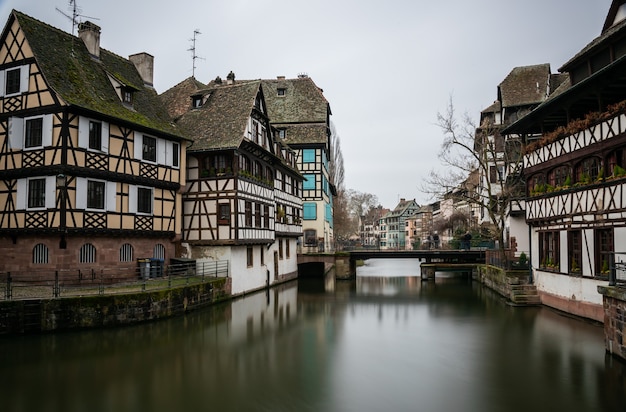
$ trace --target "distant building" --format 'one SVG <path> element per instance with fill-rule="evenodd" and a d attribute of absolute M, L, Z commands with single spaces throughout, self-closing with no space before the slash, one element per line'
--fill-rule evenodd
<path fill-rule="evenodd" d="M 407 245 L 406 226 L 407 219 L 418 211 L 419 206 L 414 199 L 406 201 L 403 197 L 396 207 L 385 215 L 381 220 L 381 249 L 391 249 L 395 250 L 400 249 L 405 249 Z"/>

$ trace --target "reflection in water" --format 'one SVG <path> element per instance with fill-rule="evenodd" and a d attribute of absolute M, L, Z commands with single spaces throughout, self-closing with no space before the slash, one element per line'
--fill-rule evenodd
<path fill-rule="evenodd" d="M 569 318 L 543 308 L 516 308 L 507 306 L 499 296 L 464 278 L 440 277 L 434 282 L 422 282 L 413 262 L 372 262 L 360 269 L 356 281 L 337 282 L 307 279 L 173 319 L 129 328 L 0 339 L 0 399 L 6 411 L 206 411 L 484 411 L 624 411 L 626 404 L 626 370 L 623 363 L 605 354 L 601 326 Z"/>

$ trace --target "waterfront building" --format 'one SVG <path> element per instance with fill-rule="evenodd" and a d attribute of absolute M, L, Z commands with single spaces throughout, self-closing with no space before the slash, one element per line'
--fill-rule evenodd
<path fill-rule="evenodd" d="M 408 229 L 405 235 L 408 240 L 405 248 L 409 250 L 426 248 L 430 247 L 429 238 L 433 231 L 432 205 L 426 205 L 420 207 L 417 212 L 407 218 L 407 225 Z"/>
<path fill-rule="evenodd" d="M 321 251 L 332 252 L 334 248 L 333 219 L 333 198 L 336 194 L 336 189 L 329 176 L 331 157 L 330 106 L 321 89 L 307 75 L 303 74 L 294 79 L 286 79 L 283 75 L 273 80 L 262 80 L 267 106 L 268 115 L 272 126 L 276 128 L 280 139 L 295 151 L 298 168 L 304 179 L 302 187 L 303 214 L 302 218 L 303 237 L 301 246 L 304 253 Z"/>
<path fill-rule="evenodd" d="M 236 82 L 232 71 L 225 82 L 218 78 L 206 85 L 191 77 L 160 95 L 176 125 L 193 141 L 187 151 L 187 180 L 183 200 L 183 234 L 181 252 L 183 257 L 194 259 L 198 265 L 221 260 L 229 260 L 233 296 L 265 287 L 297 276 L 297 241 L 302 235 L 302 178 L 296 166 L 296 153 L 277 139 L 269 119 L 261 80 Z"/>
<path fill-rule="evenodd" d="M 381 249 L 386 249 L 401 250 L 406 248 L 407 241 L 406 232 L 406 221 L 411 216 L 419 209 L 419 205 L 414 200 L 407 200 L 402 198 L 395 208 L 387 213 L 381 220 Z"/>
<path fill-rule="evenodd" d="M 0 252 L 4 257 L 1 267 L 3 271 L 49 271 L 69 269 L 91 272 L 111 268 L 136 268 L 138 258 L 152 258 L 163 261 L 175 256 L 177 244 L 181 237 L 181 189 L 184 185 L 187 140 L 171 122 L 153 87 L 153 57 L 145 52 L 123 58 L 100 47 L 100 27 L 90 22 L 81 23 L 76 37 L 14 10 L 9 16 L 0 39 Z"/>
<path fill-rule="evenodd" d="M 534 280 L 543 303 L 567 312 L 601 321 L 604 317 L 602 297 L 596 287 L 607 284 L 611 252 L 623 252 L 626 236 L 626 110 L 626 1 L 614 1 L 610 9 L 599 37 L 594 39 L 558 70 L 568 77 L 553 94 L 532 111 L 503 129 L 502 133 L 513 138 L 522 140 L 526 145 L 523 161 L 527 195 L 525 217 L 530 229 L 531 262 L 534 269 Z M 617 254 L 617 259 L 624 260 L 625 256 Z"/>

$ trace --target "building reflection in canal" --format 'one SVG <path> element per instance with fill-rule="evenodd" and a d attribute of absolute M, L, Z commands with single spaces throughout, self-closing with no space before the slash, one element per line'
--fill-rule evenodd
<path fill-rule="evenodd" d="M 468 279 L 439 276 L 435 282 L 423 282 L 400 261 L 373 268 L 385 276 L 375 276 L 367 266 L 355 281 L 301 280 L 178 318 L 128 328 L 0 339 L 0 398 L 6 411 L 170 411 L 174 410 L 267 411 L 451 411 L 623 411 L 625 406 L 625 364 L 605 355 L 602 328 L 543 308 L 516 308 L 509 306 L 497 295 Z"/>

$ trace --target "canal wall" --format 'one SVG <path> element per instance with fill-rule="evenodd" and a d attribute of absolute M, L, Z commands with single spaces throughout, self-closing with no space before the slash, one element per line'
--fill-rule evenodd
<path fill-rule="evenodd" d="M 612 286 L 598 286 L 598 292 L 603 295 L 605 346 L 607 351 L 613 355 L 619 357 L 626 361 L 626 290 Z"/>
<path fill-rule="evenodd" d="M 487 265 L 477 265 L 476 278 L 483 284 L 506 298 L 512 303 L 518 305 L 541 305 L 541 299 L 538 294 L 535 286 L 528 283 L 528 270 L 507 270 L 495 266 Z"/>
<path fill-rule="evenodd" d="M 182 314 L 224 300 L 231 299 L 231 278 L 223 278 L 204 283 L 189 285 L 162 290 L 113 295 L 81 296 L 46 299 L 9 300 L 0 302 L 0 335 L 60 331 L 85 328 L 96 328 L 121 326 L 160 319 Z"/>

